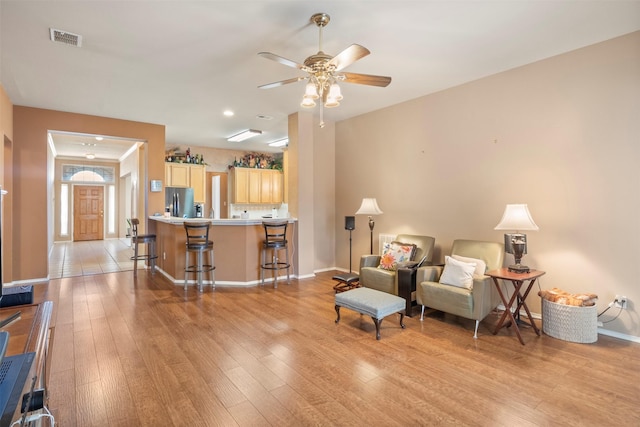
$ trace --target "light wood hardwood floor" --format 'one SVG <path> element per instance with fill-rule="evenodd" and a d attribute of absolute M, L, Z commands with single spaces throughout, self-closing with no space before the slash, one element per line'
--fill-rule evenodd
<path fill-rule="evenodd" d="M 488 329 L 497 322 L 497 315 L 490 315 L 480 327 L 478 340 L 473 339 L 473 322 L 432 311 L 421 323 L 418 315 L 405 319 L 406 329 L 399 328 L 397 314 L 382 321 L 382 340 L 376 341 L 373 320 L 343 308 L 340 323 L 336 325 L 332 273 L 323 273 L 312 279 L 280 283 L 277 290 L 270 286 L 244 289 L 218 287 L 200 294 L 193 287 L 186 292 L 168 283 L 161 275 L 140 270 L 136 281 L 130 271 L 56 279 L 36 287 L 36 301 L 54 300 L 54 334 L 49 375 L 50 405 L 58 426 L 333 426 L 455 425 L 460 426 L 640 426 L 640 345 L 602 335 L 596 344 L 574 344 L 545 336 L 537 337 L 531 329 L 522 330 L 526 345 L 522 347 L 511 330 L 503 329 L 495 336 Z"/>

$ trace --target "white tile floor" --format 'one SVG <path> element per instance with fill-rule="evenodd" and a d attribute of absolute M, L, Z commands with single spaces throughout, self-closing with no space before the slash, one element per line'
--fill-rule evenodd
<path fill-rule="evenodd" d="M 129 260 L 133 254 L 133 250 L 129 245 L 129 239 L 109 239 L 103 240 L 80 242 L 55 242 L 49 261 L 49 275 L 50 279 L 98 274 L 110 272 L 129 271 L 133 269 L 133 261 Z M 143 268 L 144 262 L 139 263 L 138 268 Z"/>

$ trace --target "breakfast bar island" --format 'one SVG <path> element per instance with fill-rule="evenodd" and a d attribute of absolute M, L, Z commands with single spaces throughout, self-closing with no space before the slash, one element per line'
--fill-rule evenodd
<path fill-rule="evenodd" d="M 150 216 L 148 223 L 148 232 L 156 235 L 156 248 L 157 256 L 156 269 L 176 284 L 184 284 L 185 251 L 186 237 L 184 222 L 209 222 L 211 226 L 209 236 L 214 245 L 215 285 L 230 286 L 255 286 L 260 284 L 260 263 L 262 246 L 265 236 L 263 224 L 263 219 L 230 219 L 184 218 L 157 216 Z M 291 247 L 295 247 L 296 220 L 292 218 L 279 218 L 271 221 L 288 221 L 287 238 Z M 292 250 L 290 274 L 294 275 L 297 270 L 297 264 Z M 265 276 L 265 281 L 271 282 L 271 276 L 268 272 Z"/>

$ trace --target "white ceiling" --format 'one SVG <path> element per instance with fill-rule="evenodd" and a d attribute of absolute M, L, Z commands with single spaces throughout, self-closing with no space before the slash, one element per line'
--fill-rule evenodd
<path fill-rule="evenodd" d="M 324 30 L 323 50 L 333 56 L 354 42 L 367 47 L 372 53 L 346 69 L 351 72 L 391 76 L 393 80 L 387 88 L 341 83 L 344 98 L 339 107 L 325 111 L 325 119 L 338 121 L 628 33 L 640 30 L 640 1 L 395 1 L 292 1 L 274 0 L 250 1 L 177 1 L 46 1 L 0 0 L 0 80 L 13 104 L 166 125 L 166 146 L 179 145 L 272 151 L 266 144 L 287 135 L 287 116 L 299 110 L 304 81 L 267 90 L 258 89 L 258 85 L 304 75 L 301 71 L 258 57 L 257 52 L 268 51 L 300 63 L 318 50 L 318 29 L 308 21 L 313 13 L 327 12 L 332 20 Z M 50 27 L 83 36 L 81 48 L 54 43 L 49 38 Z M 263 130 L 263 135 L 241 143 L 228 143 L 226 138 L 247 128 Z M 235 116 L 227 119 L 222 113 L 226 109 L 235 110 Z M 270 116 L 271 120 L 258 119 L 259 115 Z"/>
<path fill-rule="evenodd" d="M 92 154 L 96 160 L 117 162 L 122 160 L 140 144 L 145 141 L 142 141 L 105 136 L 89 135 L 56 131 L 49 131 L 55 150 L 55 156 L 63 158 L 85 157 Z"/>

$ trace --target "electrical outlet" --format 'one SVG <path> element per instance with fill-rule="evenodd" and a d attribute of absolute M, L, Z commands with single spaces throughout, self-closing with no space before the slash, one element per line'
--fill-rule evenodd
<path fill-rule="evenodd" d="M 627 309 L 627 298 L 626 296 L 616 295 L 615 299 L 614 300 L 614 306 L 617 308 Z"/>

